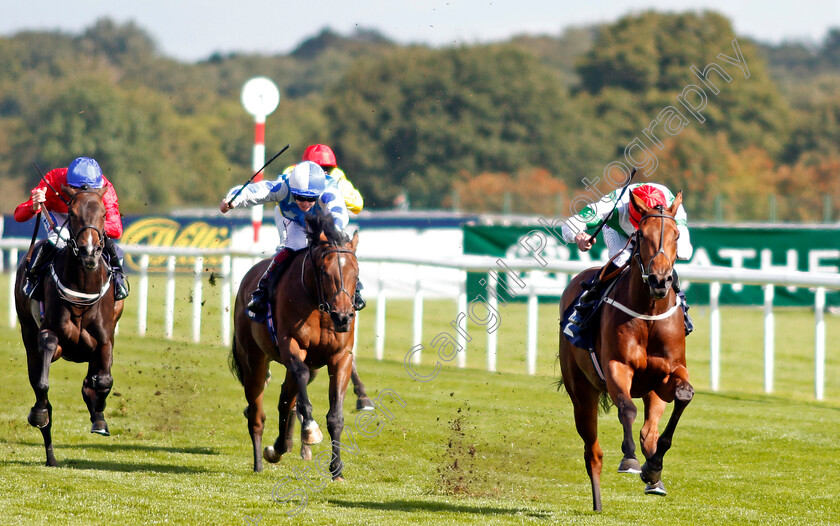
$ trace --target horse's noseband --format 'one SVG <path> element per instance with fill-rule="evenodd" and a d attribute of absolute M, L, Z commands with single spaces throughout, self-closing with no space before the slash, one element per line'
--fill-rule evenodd
<path fill-rule="evenodd" d="M 675 262 L 671 262 L 664 250 L 664 239 L 665 219 L 673 220 L 676 224 L 676 219 L 672 216 L 662 213 L 662 207 L 657 205 L 656 209 L 661 213 L 646 215 L 639 220 L 639 228 L 634 234 L 635 240 L 635 244 L 633 257 L 639 266 L 642 279 L 647 284 L 651 272 L 651 268 L 653 261 L 659 254 L 663 254 L 669 261 L 672 268 Z M 640 230 L 642 222 L 652 218 L 661 218 L 661 230 L 658 250 L 649 261 L 647 267 L 642 263 L 640 251 Z"/>
<path fill-rule="evenodd" d="M 71 249 L 74 256 L 79 256 L 79 251 L 78 238 L 85 230 L 90 229 L 95 231 L 99 237 L 99 242 L 94 255 L 97 256 L 103 251 L 105 244 L 105 235 L 104 230 L 100 230 L 97 226 L 89 225 L 82 226 L 77 232 L 73 232 L 72 227 L 72 222 L 70 218 L 72 214 L 71 208 L 73 203 L 77 196 L 83 193 L 96 193 L 89 190 L 84 190 L 77 193 L 73 196 L 68 204 L 68 228 L 70 235 L 67 244 Z"/>

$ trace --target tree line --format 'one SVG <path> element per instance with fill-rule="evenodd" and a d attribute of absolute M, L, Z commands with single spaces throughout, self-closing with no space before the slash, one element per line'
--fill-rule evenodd
<path fill-rule="evenodd" d="M 253 122 L 239 104 L 241 86 L 257 74 L 273 79 L 281 90 L 281 103 L 266 123 L 267 154 L 291 142 L 284 166 L 298 158 L 308 143 L 330 143 L 343 169 L 362 192 L 370 209 L 390 208 L 401 195 L 417 208 L 455 207 L 467 211 L 569 215 L 577 196 L 609 192 L 621 177 L 619 163 L 640 165 L 648 178 L 684 191 L 689 217 L 738 221 L 772 217 L 788 221 L 818 221 L 840 207 L 839 146 L 840 138 L 840 29 L 832 30 L 821 44 L 787 43 L 770 46 L 735 35 L 729 20 L 714 12 L 662 13 L 652 11 L 624 16 L 612 24 L 568 29 L 556 36 L 518 36 L 504 42 L 444 48 L 396 44 L 374 30 L 362 29 L 345 36 L 325 28 L 287 55 L 217 54 L 192 64 L 165 57 L 142 27 L 102 19 L 80 33 L 24 32 L 0 39 L 0 198 L 8 214 L 38 180 L 32 161 L 43 167 L 66 166 L 76 155 L 94 156 L 117 186 L 124 213 L 160 213 L 176 207 L 213 207 L 228 188 L 250 176 Z"/>

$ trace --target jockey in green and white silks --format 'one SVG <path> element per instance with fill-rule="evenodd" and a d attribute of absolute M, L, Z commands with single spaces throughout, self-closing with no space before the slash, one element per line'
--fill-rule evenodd
<path fill-rule="evenodd" d="M 666 186 L 654 183 L 632 184 L 620 199 L 621 191 L 615 190 L 598 201 L 589 205 L 579 214 L 568 219 L 562 226 L 562 235 L 565 242 L 575 242 L 581 251 L 588 251 L 595 241 L 585 231 L 589 228 L 594 228 L 615 209 L 603 229 L 603 237 L 608 249 L 608 255 L 611 261 L 603 271 L 595 273 L 591 281 L 582 285 L 585 291 L 578 299 L 564 329 L 565 335 L 575 338 L 588 328 L 589 322 L 595 312 L 602 294 L 611 280 L 602 283 L 600 276 L 615 275 L 614 271 L 628 263 L 634 249 L 633 242 L 627 242 L 638 228 L 641 214 L 631 203 L 629 195 L 633 194 L 651 207 L 659 206 L 670 207 L 676 197 Z M 680 204 L 675 215 L 679 236 L 677 242 L 677 260 L 687 260 L 691 258 L 693 251 L 687 226 L 687 217 L 684 208 Z M 675 269 L 673 275 L 673 287 L 682 303 L 685 320 L 686 335 L 693 331 L 693 325 L 688 313 L 688 306 L 684 294 L 680 288 L 678 276 Z"/>
<path fill-rule="evenodd" d="M 664 197 L 664 207 L 670 206 L 676 197 L 666 186 L 656 183 L 631 184 L 616 207 L 616 202 L 622 190 L 617 189 L 596 202 L 585 207 L 580 213 L 568 219 L 562 226 L 562 234 L 564 241 L 571 243 L 576 242 L 576 235 L 596 226 L 615 208 L 615 212 L 602 229 L 610 258 L 618 254 L 612 262 L 617 266 L 621 266 L 628 261 L 632 251 L 632 246 L 627 245 L 627 239 L 638 229 L 639 214 L 630 203 L 630 193 L 656 196 L 651 200 L 655 204 Z M 687 215 L 681 204 L 676 213 L 675 218 L 680 235 L 677 242 L 677 260 L 687 260 L 691 258 L 693 251 L 687 226 Z"/>

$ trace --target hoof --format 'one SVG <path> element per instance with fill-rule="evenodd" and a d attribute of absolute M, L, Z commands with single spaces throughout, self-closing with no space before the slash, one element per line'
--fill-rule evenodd
<path fill-rule="evenodd" d="M 639 462 L 636 458 L 624 457 L 621 462 L 618 469 L 618 473 L 623 473 L 640 474 L 642 470 Z"/>
<path fill-rule="evenodd" d="M 110 436 L 109 429 L 107 423 L 103 420 L 99 421 L 93 422 L 90 432 L 94 434 L 98 434 L 104 436 Z"/>
<path fill-rule="evenodd" d="M 341 476 L 339 475 L 339 476 L 333 478 L 334 483 L 335 482 L 339 482 L 341 483 L 345 482 L 345 479 Z"/>
<path fill-rule="evenodd" d="M 303 460 L 308 461 L 313 459 L 311 448 L 308 445 L 302 444 L 304 445 L 301 445 L 300 455 Z"/>
<path fill-rule="evenodd" d="M 661 479 L 661 468 L 658 470 L 654 470 L 649 467 L 649 463 L 647 461 L 641 470 L 640 477 L 644 483 L 651 485 L 656 485 Z"/>
<path fill-rule="evenodd" d="M 50 422 L 48 411 L 47 409 L 35 409 L 31 409 L 27 419 L 28 423 L 32 426 L 41 429 L 47 426 Z"/>
<path fill-rule="evenodd" d="M 263 457 L 267 462 L 272 463 L 276 463 L 281 459 L 281 455 L 277 453 L 273 446 L 268 446 L 264 448 Z"/>
<path fill-rule="evenodd" d="M 654 495 L 665 496 L 667 493 L 664 486 L 663 482 L 661 480 L 654 484 L 647 484 L 644 491 L 648 495 Z"/>
<path fill-rule="evenodd" d="M 368 398 L 358 398 L 356 405 L 356 411 L 375 411 L 375 406 L 372 401 Z"/>
<path fill-rule="evenodd" d="M 313 420 L 307 425 L 302 428 L 301 435 L 301 440 L 304 445 L 312 445 L 319 444 L 323 439 L 323 435 L 317 423 Z"/>

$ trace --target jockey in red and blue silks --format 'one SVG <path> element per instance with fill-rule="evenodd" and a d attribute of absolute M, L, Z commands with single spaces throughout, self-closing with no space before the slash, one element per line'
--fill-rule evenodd
<path fill-rule="evenodd" d="M 328 186 L 325 171 L 314 162 L 305 161 L 296 165 L 290 173 L 282 174 L 274 181 L 264 181 L 248 184 L 229 206 L 228 202 L 242 187 L 238 186 L 231 189 L 220 205 L 220 210 L 224 213 L 231 209 L 257 205 L 269 202 L 276 202 L 275 219 L 281 240 L 285 239 L 260 280 L 257 289 L 253 292 L 248 308 L 250 316 L 259 322 L 265 319 L 268 287 L 276 270 L 282 269 L 281 264 L 295 251 L 305 248 L 308 244 L 305 225 L 305 215 L 313 213 L 318 210 L 324 210 L 333 216 L 337 228 L 342 231 L 349 223 L 349 215 L 342 196 L 336 185 Z"/>
<path fill-rule="evenodd" d="M 105 251 L 109 258 L 115 281 L 115 300 L 121 300 L 128 296 L 128 287 L 125 280 L 122 264 L 123 255 L 121 250 L 112 240 L 121 238 L 123 228 L 117 195 L 112 183 L 105 177 L 98 163 L 93 159 L 85 157 L 78 157 L 66 168 L 57 168 L 47 172 L 37 186 L 32 189 L 30 199 L 17 206 L 14 213 L 15 221 L 26 222 L 36 215 L 44 207 L 58 229 L 54 231 L 45 217 L 43 221 L 48 233 L 48 242 L 38 244 L 39 248 L 33 256 L 32 261 L 24 276 L 23 291 L 30 298 L 37 288 L 41 272 L 52 258 L 57 250 L 64 248 L 67 240 L 68 232 L 63 226 L 67 221 L 68 208 L 66 202 L 70 197 L 63 194 L 59 196 L 54 191 L 61 192 L 64 185 L 74 188 L 106 189 L 102 199 L 106 209 L 105 228 Z"/>

